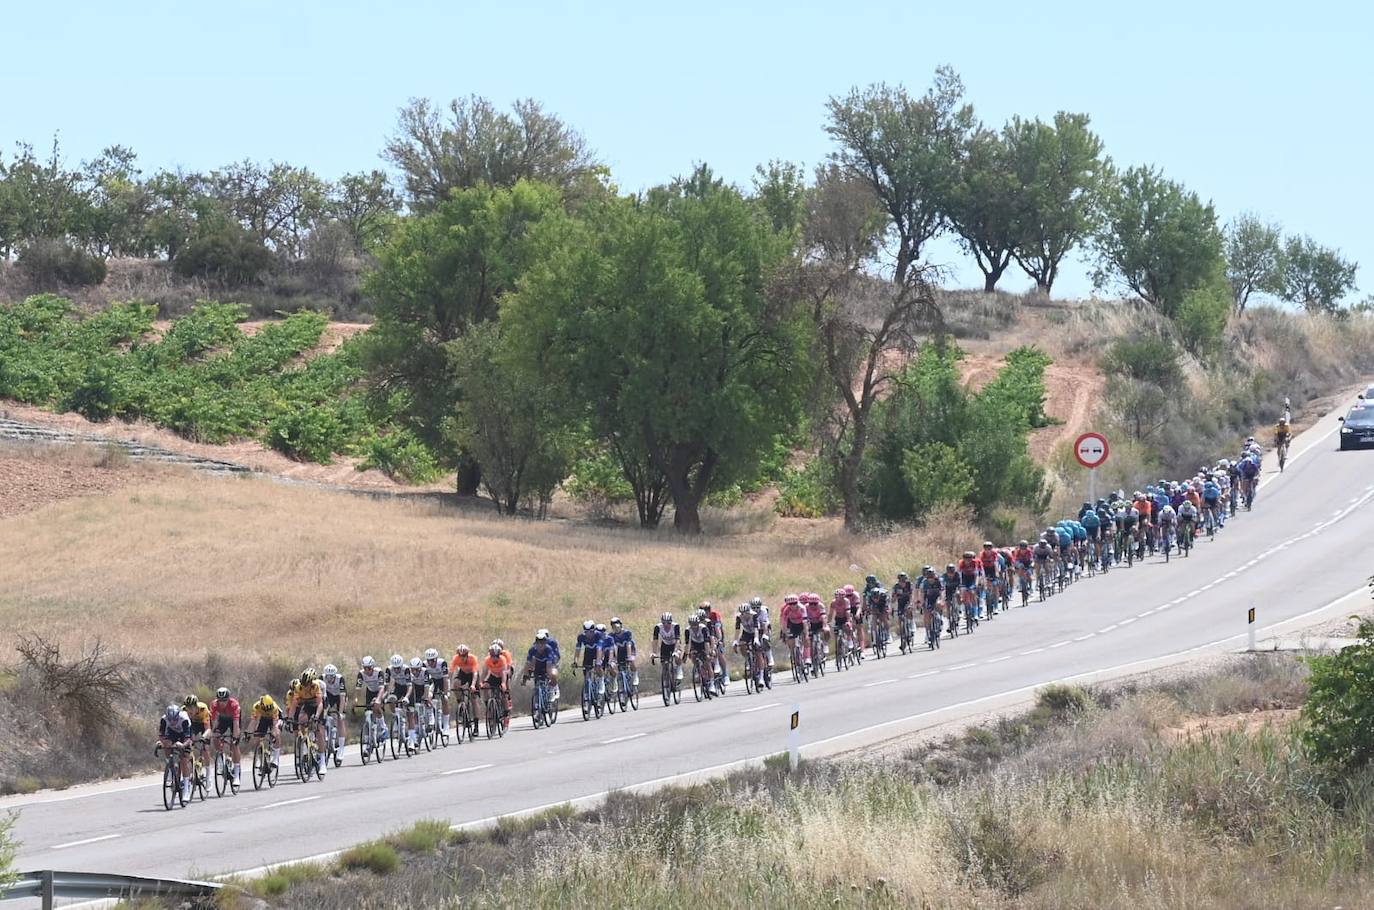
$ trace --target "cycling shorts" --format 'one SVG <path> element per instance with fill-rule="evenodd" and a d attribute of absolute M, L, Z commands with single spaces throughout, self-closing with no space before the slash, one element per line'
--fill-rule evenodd
<path fill-rule="evenodd" d="M 597 661 L 598 654 L 595 650 L 584 648 L 582 654 L 582 669 L 585 670 L 593 668 Z"/>
<path fill-rule="evenodd" d="M 671 659 L 676 651 L 675 644 L 672 644 L 660 641 L 659 646 L 659 650 L 660 660 L 667 661 Z"/>
<path fill-rule="evenodd" d="M 471 686 L 474 680 L 474 675 L 475 674 L 463 671 L 458 671 L 456 674 L 456 682 L 459 687 L 467 687 Z"/>
<path fill-rule="evenodd" d="M 808 620 L 808 628 L 810 634 L 823 634 L 826 627 L 825 621 L 823 620 Z"/>
<path fill-rule="evenodd" d="M 233 732 L 234 721 L 234 716 L 221 714 L 215 718 L 215 731 L 216 735 L 227 735 Z"/>
<path fill-rule="evenodd" d="M 431 685 L 433 688 L 433 694 L 438 695 L 447 694 L 449 678 L 445 677 L 431 678 Z"/>
<path fill-rule="evenodd" d="M 805 633 L 805 622 L 793 622 L 789 621 L 787 624 L 787 633 L 790 637 L 795 638 L 802 637 Z"/>
<path fill-rule="evenodd" d="M 704 658 L 706 654 L 707 648 L 709 641 L 703 641 L 699 642 L 693 641 L 689 641 L 689 650 L 692 656 Z"/>
<path fill-rule="evenodd" d="M 630 659 L 629 654 L 629 649 L 627 645 L 618 645 L 615 651 L 616 661 L 620 664 L 628 664 Z"/>
<path fill-rule="evenodd" d="M 253 734 L 260 737 L 268 735 L 271 731 L 274 723 L 274 718 L 268 717 L 259 717 Z"/>
<path fill-rule="evenodd" d="M 319 708 L 319 701 L 312 699 L 306 701 L 298 702 L 295 706 L 292 717 L 294 721 L 298 722 L 302 714 L 313 717 Z"/>
<path fill-rule="evenodd" d="M 341 706 L 342 694 L 336 694 L 326 693 L 324 701 L 326 711 L 338 711 Z"/>
<path fill-rule="evenodd" d="M 1085 528 L 1087 533 L 1087 539 L 1095 541 L 1099 539 L 1101 530 L 1100 526 L 1097 527 Z"/>
<path fill-rule="evenodd" d="M 207 728 L 205 724 L 195 720 L 192 720 L 190 724 L 190 731 L 193 736 L 202 736 L 207 732 Z"/>

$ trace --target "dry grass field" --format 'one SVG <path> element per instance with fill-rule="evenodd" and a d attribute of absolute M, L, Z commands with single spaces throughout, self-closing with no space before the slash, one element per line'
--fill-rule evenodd
<path fill-rule="evenodd" d="M 114 492 L 70 500 L 0 522 L 0 646 L 8 653 L 18 633 L 34 632 L 75 647 L 95 636 L 142 658 L 194 658 L 213 653 L 243 658 L 281 656 L 301 661 L 355 659 L 363 654 L 414 653 L 430 644 L 450 651 L 460 642 L 481 645 L 498 635 L 519 644 L 544 625 L 567 637 L 583 617 L 623 616 L 642 635 L 662 610 L 679 612 L 702 598 L 731 605 L 756 593 L 771 599 L 796 588 L 828 589 L 874 570 L 886 579 L 899 568 L 930 560 L 976 536 L 970 527 L 946 523 L 938 533 L 908 532 L 886 538 L 849 538 L 835 522 L 788 521 L 760 531 L 721 532 L 684 542 L 669 529 L 655 534 L 562 521 L 537 522 L 505 519 L 429 497 L 376 499 L 255 479 L 218 479 L 172 476 L 132 484 Z M 772 525 L 766 516 L 732 515 L 715 519 L 747 526 Z"/>

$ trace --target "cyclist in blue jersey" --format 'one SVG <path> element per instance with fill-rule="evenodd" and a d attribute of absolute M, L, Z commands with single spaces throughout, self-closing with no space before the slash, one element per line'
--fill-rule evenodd
<path fill-rule="evenodd" d="M 639 682 L 636 661 L 636 648 L 632 632 L 626 628 L 619 617 L 612 617 L 610 627 L 610 638 L 614 643 L 616 650 L 615 659 L 618 664 L 626 667 L 630 672 L 633 684 L 638 686 Z"/>
<path fill-rule="evenodd" d="M 551 636 L 548 629 L 539 629 L 532 645 L 527 652 L 527 660 L 521 679 L 522 686 L 530 677 L 547 678 L 552 688 L 552 696 L 556 701 L 560 695 L 558 680 L 558 666 L 561 656 L 557 640 Z"/>
<path fill-rule="evenodd" d="M 1203 502 L 1204 512 L 1211 513 L 1218 528 L 1224 525 L 1224 511 L 1220 507 L 1222 492 L 1220 487 L 1216 482 L 1213 475 L 1209 473 L 1204 478 L 1201 493 Z"/>

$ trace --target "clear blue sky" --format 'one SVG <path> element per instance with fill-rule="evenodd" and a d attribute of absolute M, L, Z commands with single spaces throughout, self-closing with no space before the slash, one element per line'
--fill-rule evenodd
<path fill-rule="evenodd" d="M 279 1 L 9 3 L 0 66 L 8 92 L 0 112 L 0 144 L 7 155 L 16 139 L 44 146 L 55 130 L 73 163 L 115 142 L 135 148 L 146 172 L 170 164 L 200 170 L 245 157 L 305 164 L 325 176 L 379 166 L 378 153 L 406 99 L 482 94 L 503 107 L 516 97 L 534 97 L 582 131 L 625 189 L 646 188 L 705 160 L 730 180 L 746 184 L 755 164 L 776 157 L 817 164 L 830 148 L 822 127 L 824 101 L 852 86 L 887 80 L 921 93 L 939 63 L 954 65 L 983 121 L 999 125 L 1012 114 L 1047 117 L 1061 109 L 1088 112 L 1116 163 L 1153 163 L 1215 203 L 1222 220 L 1249 209 L 1361 260 L 1362 294 L 1374 289 L 1374 239 L 1368 226 L 1374 199 L 1369 167 L 1374 147 L 1374 13 L 1368 3 L 1162 2 L 830 2 L 563 3 Z M 949 245 L 938 245 L 933 257 L 954 267 L 953 284 L 974 285 L 978 272 Z M 1055 291 L 1087 293 L 1086 269 L 1075 264 Z M 1017 291 L 1029 283 L 1010 271 L 1003 285 Z"/>

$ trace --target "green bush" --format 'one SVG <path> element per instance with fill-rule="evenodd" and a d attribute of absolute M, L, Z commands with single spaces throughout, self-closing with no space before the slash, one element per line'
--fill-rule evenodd
<path fill-rule="evenodd" d="M 1309 696 L 1302 710 L 1306 725 L 1303 735 L 1305 743 L 1318 763 L 1341 775 L 1357 771 L 1374 763 L 1374 621 L 1361 620 L 1358 632 L 1359 642 L 1333 654 L 1310 658 Z"/>
<path fill-rule="evenodd" d="M 396 849 L 385 842 L 373 842 L 356 846 L 343 852 L 339 861 L 342 867 L 349 870 L 368 870 L 379 875 L 387 875 L 399 868 L 400 858 Z"/>
<path fill-rule="evenodd" d="M 20 250 L 17 261 L 17 267 L 36 288 L 51 289 L 58 286 L 87 287 L 101 284 L 108 274 L 105 259 L 87 253 L 60 239 L 40 239 L 26 245 Z"/>
<path fill-rule="evenodd" d="M 438 479 L 444 473 L 430 449 L 408 430 L 393 430 L 385 433 L 370 435 L 361 442 L 358 448 L 363 460 L 356 466 L 358 470 L 380 469 L 391 478 L 413 483 L 427 483 Z"/>
<path fill-rule="evenodd" d="M 1177 347 L 1166 339 L 1157 336 L 1135 339 L 1119 339 L 1113 343 L 1102 359 L 1102 368 L 1108 376 L 1119 376 L 1155 385 L 1166 393 L 1172 393 L 1182 386 L 1184 378 Z"/>
<path fill-rule="evenodd" d="M 901 464 L 901 471 L 916 514 L 923 515 L 936 506 L 948 503 L 961 503 L 967 501 L 972 494 L 975 486 L 973 474 L 953 447 L 942 442 L 930 442 L 905 451 Z"/>
<path fill-rule="evenodd" d="M 775 511 L 785 517 L 819 518 L 833 512 L 839 504 L 835 486 L 833 467 L 825 457 L 815 457 L 800 469 L 784 468 L 778 484 L 779 496 L 775 504 Z"/>
<path fill-rule="evenodd" d="M 1200 356 L 1214 354 L 1219 350 L 1231 310 L 1232 302 L 1230 291 L 1223 272 L 1219 271 L 1215 276 L 1185 294 L 1174 316 L 1174 321 L 1185 346 L 1192 352 Z"/>
<path fill-rule="evenodd" d="M 212 280 L 229 287 L 238 287 L 254 283 L 273 268 L 275 260 L 273 255 L 260 240 L 236 223 L 225 220 L 201 228 L 173 260 L 173 268 L 177 274 L 187 278 L 198 277 Z"/>
<path fill-rule="evenodd" d="M 602 511 L 609 511 L 609 507 L 634 500 L 634 494 L 619 464 L 611 454 L 604 450 L 594 450 L 573 462 L 570 475 L 564 483 L 564 489 L 574 501 L 594 507 Z"/>

